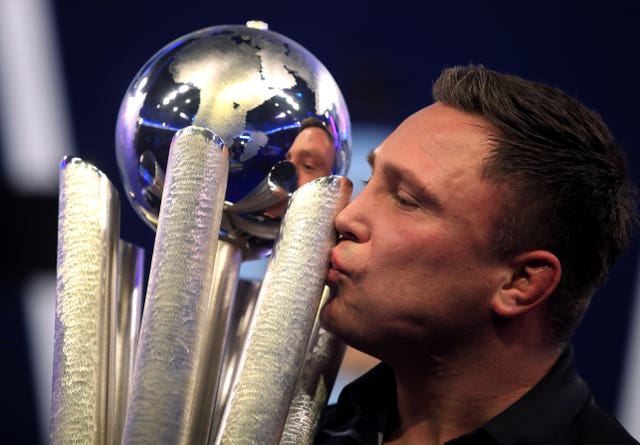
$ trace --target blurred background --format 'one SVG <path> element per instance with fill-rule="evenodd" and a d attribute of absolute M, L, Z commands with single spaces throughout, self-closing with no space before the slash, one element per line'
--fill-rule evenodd
<path fill-rule="evenodd" d="M 0 0 L 0 224 L 1 244 L 0 291 L 1 381 L 0 435 L 2 443 L 47 444 L 54 325 L 58 174 L 60 158 L 74 154 L 96 165 L 114 182 L 122 197 L 121 237 L 145 248 L 150 258 L 154 235 L 125 201 L 114 151 L 115 122 L 121 100 L 135 74 L 154 53 L 181 35 L 207 27 L 262 19 L 272 30 L 293 39 L 313 53 L 331 72 L 340 87 L 350 110 L 354 151 L 349 174 L 359 193 L 360 181 L 368 178 L 365 154 L 409 114 L 430 103 L 430 86 L 444 66 L 477 63 L 558 86 L 600 113 L 627 152 L 633 177 L 640 176 L 640 154 L 638 147 L 640 56 L 640 4 L 639 0 L 579 1 L 529 1 L 385 2 L 375 7 L 369 2 L 274 2 L 247 0 L 240 2 L 156 1 Z M 638 248 L 637 241 L 612 271 L 610 279 L 596 297 L 574 340 L 580 373 L 590 385 L 599 404 L 616 415 L 635 437 L 640 439 L 640 386 L 636 381 L 640 371 L 640 311 L 636 279 Z M 241 273 L 246 278 L 259 277 L 265 263 L 245 264 Z M 358 366 L 341 370 L 338 387 L 362 370 Z M 371 366 L 369 358 L 350 353 L 351 362 Z"/>

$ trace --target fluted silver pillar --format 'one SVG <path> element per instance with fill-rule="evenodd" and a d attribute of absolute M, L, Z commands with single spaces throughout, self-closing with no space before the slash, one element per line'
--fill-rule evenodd
<path fill-rule="evenodd" d="M 202 359 L 207 335 L 206 323 L 211 302 L 213 274 L 229 166 L 228 154 L 221 140 L 209 130 L 197 127 L 186 127 L 175 134 L 170 151 L 145 303 L 125 424 L 123 444 L 188 444 L 192 435 L 199 437 L 208 434 L 197 431 L 200 412 L 197 383 L 207 371 L 206 361 Z"/>
<path fill-rule="evenodd" d="M 246 346 L 241 356 L 238 370 L 221 423 L 216 444 L 262 444 L 279 443 L 320 302 L 328 265 L 328 252 L 335 244 L 335 230 L 333 224 L 336 215 L 348 202 L 352 188 L 350 180 L 339 176 L 328 176 L 305 184 L 293 194 L 281 226 L 256 304 L 254 318 L 247 335 Z"/>
<path fill-rule="evenodd" d="M 131 378 L 141 319 L 144 288 L 144 269 L 145 253 L 143 249 L 127 241 L 120 240 L 118 247 L 118 257 L 116 272 L 115 331 L 110 338 L 115 341 L 114 380 L 114 386 L 109 392 L 113 399 L 111 416 L 112 420 L 108 443 L 115 445 L 121 444 L 124 425 L 128 392 Z"/>
<path fill-rule="evenodd" d="M 111 339 L 114 320 L 116 253 L 118 242 L 120 209 L 117 192 L 106 176 L 94 166 L 78 158 L 65 157 L 60 166 L 56 309 L 50 440 L 51 444 L 107 444 L 109 425 L 109 397 L 107 392 L 113 383 L 113 353 L 114 343 Z"/>
<path fill-rule="evenodd" d="M 312 445 L 320 416 L 325 408 L 337 376 L 345 351 L 345 344 L 337 337 L 320 326 L 319 318 L 317 315 L 314 325 L 292 401 L 281 438 L 280 445 Z M 325 286 L 321 306 L 329 296 L 329 290 Z"/>

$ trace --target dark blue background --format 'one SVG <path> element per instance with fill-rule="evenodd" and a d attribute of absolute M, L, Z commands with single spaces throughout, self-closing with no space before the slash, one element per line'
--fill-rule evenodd
<path fill-rule="evenodd" d="M 77 146 L 81 157 L 99 166 L 116 184 L 120 184 L 114 152 L 115 119 L 123 95 L 140 66 L 165 44 L 191 31 L 215 25 L 243 23 L 251 19 L 265 20 L 271 29 L 293 39 L 315 54 L 333 74 L 345 97 L 354 123 L 377 123 L 392 126 L 430 102 L 430 86 L 443 67 L 474 62 L 560 87 L 600 113 L 628 153 L 634 178 L 640 173 L 637 134 L 639 112 L 640 2 L 633 0 L 565 2 L 532 1 L 384 2 L 376 7 L 370 2 L 353 2 L 181 1 L 160 0 L 143 2 L 116 0 L 108 2 L 60 0 L 53 3 Z M 616 411 L 635 277 L 637 248 L 636 244 L 614 269 L 608 283 L 597 296 L 575 339 L 579 368 L 604 408 Z M 37 443 L 39 439 L 34 415 L 33 398 L 21 322 L 15 315 L 20 301 L 7 297 L 2 324 L 9 342 L 4 363 L 2 429 L 16 443 Z M 37 261 L 47 267 L 55 267 L 56 198 L 25 204 L 24 212 L 38 212 L 44 235 Z M 122 236 L 150 249 L 153 235 L 127 205 L 123 205 Z M 21 272 L 14 276 L 2 275 L 2 289 L 18 291 Z M 5 190 L 7 203 L 19 201 Z"/>

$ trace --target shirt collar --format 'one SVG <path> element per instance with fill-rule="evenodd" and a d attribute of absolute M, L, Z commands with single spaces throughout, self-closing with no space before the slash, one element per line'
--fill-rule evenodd
<path fill-rule="evenodd" d="M 578 376 L 575 370 L 573 348 L 567 347 L 545 377 L 520 399 L 504 411 L 487 422 L 482 428 L 497 440 L 498 444 L 505 445 L 533 443 L 543 443 L 578 413 L 591 397 L 591 393 L 584 381 Z"/>
<path fill-rule="evenodd" d="M 585 383 L 575 372 L 573 348 L 567 347 L 544 378 L 516 402 L 475 431 L 450 441 L 451 444 L 476 443 L 496 443 L 504 445 L 543 443 L 578 413 L 591 397 L 590 391 Z M 398 424 L 396 402 L 395 377 L 391 368 L 382 363 L 344 388 L 338 400 L 336 416 L 341 429 L 357 435 L 361 443 L 376 443 L 373 438 L 382 432 L 394 431 Z"/>

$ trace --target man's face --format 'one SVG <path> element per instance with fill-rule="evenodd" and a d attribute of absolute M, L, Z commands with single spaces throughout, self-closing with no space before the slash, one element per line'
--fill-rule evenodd
<path fill-rule="evenodd" d="M 373 152 L 372 175 L 364 190 L 336 218 L 336 227 L 342 238 L 331 252 L 332 265 L 326 278 L 333 296 L 323 308 L 321 318 L 324 326 L 357 348 L 385 360 L 417 353 L 433 355 L 445 353 L 445 349 L 467 345 L 491 327 L 491 298 L 508 277 L 508 268 L 491 258 L 491 226 L 502 194 L 480 178 L 480 166 L 490 147 L 488 140 L 490 126 L 485 121 L 437 102 L 409 117 Z"/>
<path fill-rule="evenodd" d="M 286 155 L 286 159 L 295 165 L 298 177 L 298 188 L 310 181 L 331 174 L 335 154 L 333 144 L 329 137 L 323 129 L 316 127 L 307 127 L 299 133 Z"/>
<path fill-rule="evenodd" d="M 331 175 L 335 154 L 335 150 L 332 142 L 329 136 L 323 129 L 316 127 L 307 127 L 299 133 L 288 151 L 286 155 L 286 160 L 294 164 L 298 178 L 297 188 L 315 179 L 326 176 Z M 280 218 L 284 213 L 287 204 L 287 200 L 272 206 L 263 213 L 271 218 Z"/>

